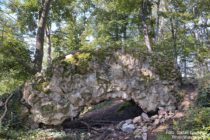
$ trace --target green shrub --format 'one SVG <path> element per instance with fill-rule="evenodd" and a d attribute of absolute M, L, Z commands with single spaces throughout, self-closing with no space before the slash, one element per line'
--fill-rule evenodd
<path fill-rule="evenodd" d="M 210 84 L 209 87 L 203 89 L 199 91 L 199 93 L 197 97 L 196 104 L 197 106 L 204 107 L 210 107 Z"/>
<path fill-rule="evenodd" d="M 178 106 L 183 100 L 185 95 L 187 94 L 186 91 L 182 90 L 181 90 L 175 94 L 174 95 L 176 99 Z"/>
<path fill-rule="evenodd" d="M 209 138 L 210 124 L 210 75 L 206 75 L 204 78 L 199 80 L 198 91 L 198 95 L 194 104 L 190 110 L 187 113 L 186 117 L 181 120 L 179 120 L 177 124 L 175 129 L 181 131 L 190 131 L 195 134 L 192 134 L 192 139 L 196 139 L 197 138 L 201 139 L 205 139 Z"/>
<path fill-rule="evenodd" d="M 200 79 L 199 84 L 199 88 L 198 95 L 196 100 L 196 104 L 195 104 L 196 106 L 205 107 L 210 107 L 210 74 L 206 75 L 203 79 Z"/>
<path fill-rule="evenodd" d="M 209 108 L 207 111 L 206 109 L 208 108 L 198 108 L 196 109 L 190 110 L 188 116 L 182 119 L 183 120 L 176 121 L 177 124 L 174 124 L 173 129 L 174 127 L 174 132 L 178 131 L 181 132 L 191 132 L 188 134 L 182 136 L 190 136 L 192 140 L 202 139 L 203 140 L 205 139 L 206 140 L 210 138 L 209 132 L 210 130 L 210 123 L 209 119 L 210 113 Z"/>
<path fill-rule="evenodd" d="M 182 129 L 193 130 L 197 131 L 202 130 L 206 128 L 210 127 L 210 118 L 209 120 L 210 114 L 210 108 L 203 107 L 201 108 L 194 108 L 190 110 L 186 118 L 180 122 L 180 127 L 181 125 Z"/>
<path fill-rule="evenodd" d="M 203 107 L 210 107 L 210 74 L 206 76 L 204 77 L 206 78 L 201 79 L 199 82 L 199 90 L 198 95 L 196 101 L 196 106 Z"/>
<path fill-rule="evenodd" d="M 61 138 L 66 137 L 66 136 L 65 132 L 59 131 L 57 131 L 50 129 L 45 130 L 39 129 L 27 131 L 22 129 L 18 130 L 14 129 L 10 129 L 7 127 L 1 127 L 0 130 L 0 140 L 30 140 L 48 139 L 57 139 Z"/>
<path fill-rule="evenodd" d="M 157 135 L 157 140 L 172 140 L 172 136 L 168 134 L 162 133 L 161 133 Z"/>
<path fill-rule="evenodd" d="M 32 65 L 29 50 L 27 50 L 27 46 L 21 42 L 21 41 L 14 38 L 9 38 L 11 39 L 6 39 L 0 48 L 0 95 L 10 92 L 16 88 L 17 87 L 24 83 L 24 81 L 28 79 L 31 76 L 32 72 Z"/>

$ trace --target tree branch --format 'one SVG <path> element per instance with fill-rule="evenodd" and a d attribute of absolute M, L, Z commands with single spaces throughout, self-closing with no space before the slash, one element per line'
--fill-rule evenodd
<path fill-rule="evenodd" d="M 8 110 L 8 107 L 7 107 L 10 100 L 15 93 L 15 92 L 16 91 L 12 92 L 6 100 L 4 104 L 4 109 L 5 107 L 3 114 L 0 118 L 0 125 L 1 125 L 3 120 L 5 117 Z"/>

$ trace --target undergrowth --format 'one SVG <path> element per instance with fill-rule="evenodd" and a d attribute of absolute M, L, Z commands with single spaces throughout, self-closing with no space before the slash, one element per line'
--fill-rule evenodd
<path fill-rule="evenodd" d="M 175 127 L 177 131 L 188 131 L 192 133 L 192 139 L 200 138 L 201 139 L 209 139 L 210 137 L 210 75 L 206 75 L 205 77 L 199 80 L 198 90 L 198 94 L 195 102 L 194 103 L 194 104 L 187 113 L 186 117 L 178 121 L 176 125 L 173 127 Z"/>

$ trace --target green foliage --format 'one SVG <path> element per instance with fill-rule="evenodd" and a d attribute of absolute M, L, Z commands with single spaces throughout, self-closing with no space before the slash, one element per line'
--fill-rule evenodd
<path fill-rule="evenodd" d="M 68 63 L 74 64 L 75 65 L 79 65 L 83 62 L 89 59 L 90 57 L 90 53 L 77 53 L 73 55 L 67 55 L 64 61 Z"/>
<path fill-rule="evenodd" d="M 44 82 L 41 82 L 36 85 L 34 85 L 34 89 L 35 89 L 43 93 L 44 93 L 48 94 L 49 92 L 49 90 L 48 89 L 44 89 L 50 84 L 46 81 L 42 81 Z"/>
<path fill-rule="evenodd" d="M 153 55 L 152 56 L 152 63 L 151 63 L 154 68 L 156 69 L 155 72 L 159 75 L 162 80 L 179 80 L 181 79 L 181 75 L 178 70 L 175 69 L 174 65 L 174 61 L 173 59 L 168 57 L 165 55 L 158 54 L 160 55 L 155 54 Z"/>
<path fill-rule="evenodd" d="M 8 76 L 7 75 L 3 75 L 7 77 L 2 77 L 0 79 L 1 80 L 0 83 L 0 95 L 2 95 L 11 91 L 17 87 L 18 86 L 22 85 L 23 83 L 23 81 L 18 79 L 14 79 L 13 76 L 12 74 L 11 76 L 11 72 Z"/>
<path fill-rule="evenodd" d="M 1 18 L 0 16 L 0 21 L 2 21 L 0 25 L 1 32 L 0 45 L 0 95 L 1 95 L 7 92 L 11 92 L 12 91 L 17 87 L 23 84 L 26 79 L 30 77 L 30 76 L 33 72 L 31 62 L 30 53 L 25 42 L 23 40 L 22 36 L 17 33 L 19 33 L 19 29 L 17 26 L 16 22 L 15 22 L 10 19 L 6 18 L 3 14 Z"/>
<path fill-rule="evenodd" d="M 200 107 L 202 108 L 194 107 L 193 109 L 189 110 L 189 112 L 187 116 L 184 120 L 180 121 L 178 127 L 179 125 L 179 129 L 184 130 L 189 130 L 196 131 L 205 130 L 210 127 L 210 122 L 209 118 L 210 114 L 210 108 Z"/>
<path fill-rule="evenodd" d="M 177 103 L 178 106 L 183 100 L 185 95 L 187 94 L 185 90 L 180 90 L 175 94 L 174 95 L 176 99 Z"/>
<path fill-rule="evenodd" d="M 196 105 L 200 107 L 210 107 L 210 74 L 206 75 L 203 79 L 200 80 L 199 84 L 199 88 L 198 95 L 196 101 Z"/>
<path fill-rule="evenodd" d="M 31 74 L 32 73 L 30 55 L 29 57 L 29 52 L 26 48 L 26 47 L 20 40 L 12 39 L 9 37 L 8 36 L 7 40 L 4 40 L 4 44 L 0 47 L 0 68 L 1 66 L 0 75 L 0 94 L 2 94 L 6 92 L 10 92 L 12 90 L 16 87 L 21 85 Z"/>
<path fill-rule="evenodd" d="M 210 107 L 210 84 L 209 87 L 207 87 L 203 89 L 199 92 L 199 94 L 197 98 L 197 105 L 200 106 L 206 107 Z"/>
<path fill-rule="evenodd" d="M 1 72 L 5 72 L 9 70 L 15 70 L 20 73 L 16 73 L 15 77 L 16 76 L 23 76 L 22 78 L 24 79 L 26 77 L 23 77 L 28 75 L 30 70 L 29 68 L 31 60 L 30 59 L 29 52 L 26 47 L 20 40 L 17 40 L 9 38 L 6 40 L 4 40 L 4 44 L 1 46 L 0 51 L 0 59 L 1 59 L 0 63 L 2 70 L 1 68 Z M 15 73 L 14 71 L 13 73 Z M 23 74 L 24 72 L 24 75 Z"/>
<path fill-rule="evenodd" d="M 34 35 L 35 34 L 35 30 L 37 26 L 36 21 L 38 18 L 38 14 L 37 10 L 41 8 L 39 2 L 40 1 L 33 0 L 29 0 L 22 2 L 24 1 L 18 0 L 8 2 L 8 6 L 14 14 L 15 12 L 17 16 L 17 24 L 20 28 L 23 33 L 26 33 L 28 31 L 32 31 Z"/>
<path fill-rule="evenodd" d="M 22 95 L 21 88 L 22 87 L 20 87 L 9 93 L 14 95 L 10 98 L 10 100 L 7 105 L 8 112 L 7 113 L 1 125 L 3 126 L 1 127 L 8 127 L 8 129 L 11 128 L 19 129 L 25 126 L 25 118 L 23 118 L 27 116 L 22 115 L 25 110 L 23 109 L 24 107 L 21 102 Z M 8 98 L 9 94 L 4 94 L 0 96 L 0 100 L 3 101 L 4 101 Z M 4 109 L 0 110 L 0 115 L 2 115 L 4 110 L 2 110 Z"/>
<path fill-rule="evenodd" d="M 0 139 L 3 140 L 7 140 L 9 139 L 14 140 L 12 139 L 19 140 L 30 140 L 47 139 L 58 139 L 56 140 L 63 139 L 67 139 L 76 138 L 72 135 L 73 136 L 68 136 L 62 131 L 57 131 L 52 129 L 42 130 L 43 129 L 30 130 L 30 131 L 22 129 L 18 130 L 14 129 L 10 129 L 7 127 L 1 127 L 0 134 Z M 78 135 L 77 137 L 79 137 Z"/>
<path fill-rule="evenodd" d="M 51 104 L 47 104 L 47 105 L 42 106 L 42 110 L 44 114 L 48 114 L 54 111 L 55 106 Z"/>
<path fill-rule="evenodd" d="M 58 57 L 60 55 L 68 53 L 66 52 L 71 52 L 73 50 L 78 50 L 80 46 L 81 48 L 81 42 L 79 37 L 78 39 L 78 34 L 81 34 L 80 27 L 76 22 L 77 21 L 73 20 L 71 21 L 67 21 L 67 26 L 62 28 L 58 28 L 52 36 L 52 45 L 53 43 L 55 57 Z"/>
<path fill-rule="evenodd" d="M 76 71 L 78 71 L 75 73 L 83 73 L 87 72 L 87 71 L 89 68 L 89 64 L 88 62 L 91 58 L 90 53 L 84 52 L 81 53 L 77 52 L 76 54 L 72 55 L 67 55 L 65 59 L 64 58 L 64 63 L 65 61 L 68 65 L 68 63 L 75 66 L 76 67 Z"/>
<path fill-rule="evenodd" d="M 172 136 L 168 134 L 162 133 L 161 133 L 157 135 L 157 140 L 171 140 L 172 138 Z"/>
<path fill-rule="evenodd" d="M 209 91 L 210 82 L 209 79 L 209 75 L 206 76 L 206 77 L 200 80 L 199 85 L 199 89 L 197 98 L 194 105 L 187 113 L 186 117 L 179 121 L 178 122 L 177 126 L 176 124 L 176 129 L 179 130 L 184 131 L 189 130 L 197 134 L 194 136 L 192 137 L 196 139 L 196 135 L 197 135 L 198 138 L 202 138 L 204 139 L 208 138 L 210 129 L 210 118 L 209 120 L 210 113 L 210 109 L 209 102 L 210 104 Z"/>

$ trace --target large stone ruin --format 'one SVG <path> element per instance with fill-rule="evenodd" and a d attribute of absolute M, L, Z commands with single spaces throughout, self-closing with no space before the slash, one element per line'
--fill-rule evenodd
<path fill-rule="evenodd" d="M 146 112 L 154 111 L 161 107 L 167 110 L 174 110 L 176 102 L 175 95 L 177 87 L 177 81 L 179 74 L 177 70 L 173 67 L 173 63 L 160 56 L 147 55 L 146 53 L 142 53 L 135 51 L 121 53 L 119 50 L 115 51 L 104 50 L 92 53 L 90 52 L 78 52 L 56 60 L 53 63 L 52 67 L 47 70 L 46 72 L 37 74 L 31 81 L 26 82 L 24 87 L 23 98 L 27 104 L 31 106 L 30 110 L 31 116 L 35 122 L 42 123 L 49 125 L 60 125 L 64 120 L 77 117 L 84 107 L 98 103 L 102 101 L 117 98 L 127 100 L 132 100 Z M 166 69 L 161 69 L 162 65 L 166 67 Z"/>

